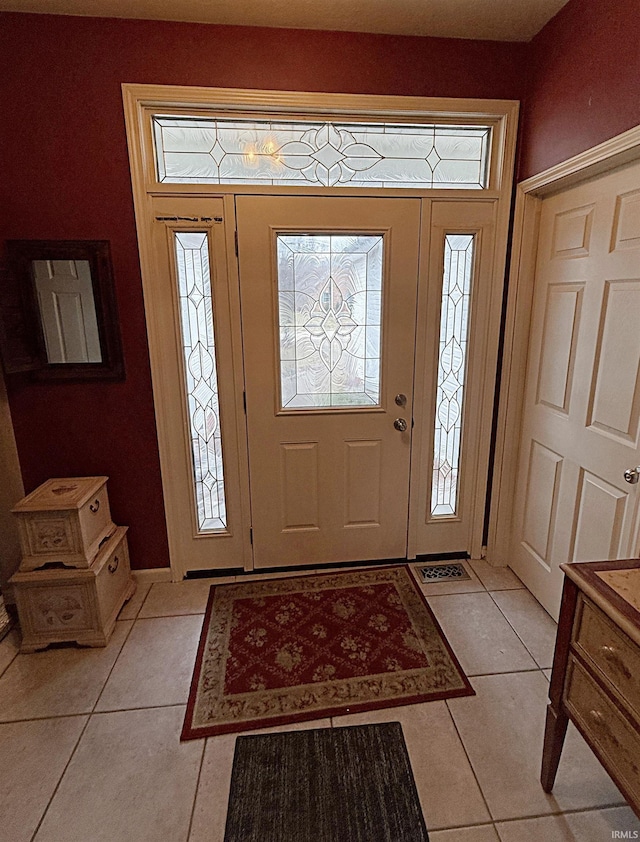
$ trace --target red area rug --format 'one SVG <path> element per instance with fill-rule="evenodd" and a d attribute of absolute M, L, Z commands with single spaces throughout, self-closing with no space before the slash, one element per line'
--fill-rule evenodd
<path fill-rule="evenodd" d="M 407 565 L 212 586 L 209 598 L 192 681 L 182 740 L 247 730 L 379 708 L 474 694 Z"/>

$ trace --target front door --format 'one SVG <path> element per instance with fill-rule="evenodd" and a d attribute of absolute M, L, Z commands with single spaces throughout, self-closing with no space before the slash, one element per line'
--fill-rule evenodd
<path fill-rule="evenodd" d="M 416 199 L 239 196 L 236 201 L 245 372 L 254 562 L 256 568 L 318 564 L 364 559 L 405 558 L 407 546 L 417 283 L 420 234 L 420 201 Z"/>

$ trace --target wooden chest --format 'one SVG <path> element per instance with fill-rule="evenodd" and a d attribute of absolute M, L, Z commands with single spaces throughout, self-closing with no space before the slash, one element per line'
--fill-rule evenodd
<path fill-rule="evenodd" d="M 75 568 L 86 568 L 90 567 L 104 538 L 112 534 L 115 528 L 111 518 L 106 486 L 108 477 L 90 477 L 50 479 L 18 503 L 12 511 L 17 516 L 22 553 L 20 571 L 29 571 L 54 563 Z"/>
<path fill-rule="evenodd" d="M 131 576 L 126 534 L 128 527 L 118 527 L 101 548 L 92 565 L 87 569 L 50 568 L 34 571 L 18 571 L 10 580 L 14 588 L 23 637 L 21 652 L 32 652 L 46 647 L 52 643 L 69 641 L 88 646 L 105 646 L 113 631 L 118 614 L 123 605 L 134 593 L 136 585 Z"/>

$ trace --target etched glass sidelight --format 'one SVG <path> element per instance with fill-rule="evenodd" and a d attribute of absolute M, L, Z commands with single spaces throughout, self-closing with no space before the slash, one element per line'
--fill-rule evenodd
<path fill-rule="evenodd" d="M 474 235 L 460 234 L 446 234 L 444 246 L 444 262 L 439 351 L 431 509 L 432 516 L 454 516 L 457 510 L 463 399 L 469 322 L 469 310 L 473 267 Z"/>
<path fill-rule="evenodd" d="M 383 235 L 321 234 L 280 234 L 277 238 L 281 403 L 283 409 L 313 409 L 325 407 L 369 407 L 379 405 L 380 391 L 383 255 Z"/>
<path fill-rule="evenodd" d="M 185 117 L 177 118 L 153 116 L 157 175 L 159 182 L 186 183 L 300 185 L 372 187 L 484 189 L 487 183 L 491 128 L 484 126 L 458 126 L 452 125 L 289 121 L 285 122 Z"/>
<path fill-rule="evenodd" d="M 195 494 L 199 532 L 207 532 L 226 528 L 226 515 L 215 348 L 212 300 L 210 278 L 208 241 L 206 232 L 176 232 L 174 236 L 186 391 L 193 461 Z"/>

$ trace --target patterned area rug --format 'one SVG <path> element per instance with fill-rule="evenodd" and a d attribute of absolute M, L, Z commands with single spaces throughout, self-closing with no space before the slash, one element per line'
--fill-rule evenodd
<path fill-rule="evenodd" d="M 407 565 L 212 586 L 192 681 L 182 740 L 241 731 L 373 709 L 474 694 Z"/>

